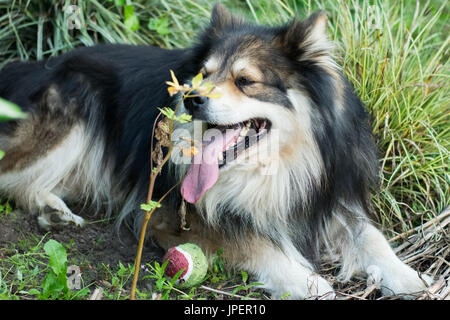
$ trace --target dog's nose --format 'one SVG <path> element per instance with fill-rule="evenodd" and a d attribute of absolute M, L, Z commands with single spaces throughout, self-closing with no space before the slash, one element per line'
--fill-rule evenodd
<path fill-rule="evenodd" d="M 194 90 L 189 95 L 194 97 L 187 98 L 184 103 L 185 103 L 186 108 L 192 113 L 196 110 L 200 109 L 203 107 L 205 107 L 208 102 L 209 98 L 207 97 L 201 96 L 198 91 Z"/>

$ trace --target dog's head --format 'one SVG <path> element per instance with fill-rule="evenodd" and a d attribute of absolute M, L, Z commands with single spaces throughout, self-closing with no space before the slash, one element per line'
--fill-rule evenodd
<path fill-rule="evenodd" d="M 324 99 L 321 95 L 325 92 L 328 101 L 334 101 L 335 83 L 338 78 L 337 68 L 330 55 L 330 44 L 326 35 L 327 18 L 323 12 L 317 12 L 304 21 L 294 20 L 286 25 L 275 27 L 260 26 L 249 23 L 233 15 L 221 5 L 216 5 L 213 10 L 210 25 L 200 39 L 199 51 L 205 51 L 200 71 L 206 81 L 212 82 L 215 86 L 214 93 L 220 93 L 220 98 L 195 97 L 185 100 L 185 108 L 197 119 L 206 122 L 209 130 L 209 144 L 203 151 L 203 162 L 208 161 L 224 170 L 240 165 L 248 165 L 248 162 L 235 160 L 242 159 L 250 160 L 253 166 L 267 166 L 267 162 L 275 161 L 298 162 L 299 153 L 305 158 L 310 158 L 319 163 L 317 146 L 312 127 L 312 122 L 316 121 L 314 105 L 322 104 Z M 213 184 L 217 178 L 201 181 L 196 178 L 202 175 L 213 176 L 219 175 L 217 170 L 201 172 L 200 165 L 195 173 L 193 184 Z M 203 189 L 194 198 L 203 193 Z M 262 157 L 261 149 L 265 151 Z"/>

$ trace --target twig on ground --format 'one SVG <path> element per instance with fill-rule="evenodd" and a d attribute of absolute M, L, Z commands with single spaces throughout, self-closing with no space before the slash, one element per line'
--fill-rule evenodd
<path fill-rule="evenodd" d="M 236 298 L 244 298 L 250 300 L 256 300 L 256 299 L 248 297 L 240 296 L 242 295 L 235 294 L 221 290 L 220 290 L 205 286 L 206 285 L 201 285 L 199 288 L 203 289 L 207 291 L 213 292 L 215 293 L 224 295 Z"/>

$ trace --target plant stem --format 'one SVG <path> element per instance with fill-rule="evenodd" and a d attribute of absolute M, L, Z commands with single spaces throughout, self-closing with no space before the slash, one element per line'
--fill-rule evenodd
<path fill-rule="evenodd" d="M 135 292 L 139 273 L 141 260 L 142 256 L 143 246 L 145 239 L 146 231 L 148 223 L 157 206 L 156 206 L 150 211 L 146 211 L 145 214 L 144 220 L 142 224 L 138 246 L 138 249 L 135 261 L 135 269 L 131 289 L 130 296 L 130 300 L 135 300 Z M 151 195 L 153 191 L 154 181 L 157 179 L 155 174 L 155 178 L 151 179 L 151 183 L 153 181 L 150 185 L 149 190 L 147 203 L 149 203 L 151 199 Z M 179 185 L 179 183 L 171 187 L 161 198 L 157 203 L 160 204 L 171 191 Z"/>
<path fill-rule="evenodd" d="M 144 219 L 141 228 L 137 252 L 135 262 L 135 269 L 130 294 L 130 300 L 135 300 L 135 294 L 142 256 L 143 246 L 145 239 L 146 231 L 148 223 L 153 213 L 157 209 L 156 205 L 151 211 L 146 211 Z M 151 154 L 150 157 L 150 161 L 151 165 L 150 170 L 150 180 L 146 204 L 150 203 L 153 193 L 155 182 L 158 175 L 161 172 L 162 168 L 165 164 L 170 158 L 174 146 L 170 144 L 167 154 L 163 160 L 158 166 L 157 169 L 153 172 L 152 162 L 153 164 Z M 155 120 L 153 125 L 151 147 L 150 154 L 153 150 L 153 140 L 156 123 L 161 113 L 160 113 Z M 169 124 L 169 141 L 172 141 L 173 125 L 173 121 L 174 120 L 170 119 Z M 164 199 L 178 184 L 175 184 L 158 202 L 159 205 Z M 174 112 L 176 113 L 179 107 L 183 101 L 185 96 L 184 95 L 181 101 L 176 107 Z"/>

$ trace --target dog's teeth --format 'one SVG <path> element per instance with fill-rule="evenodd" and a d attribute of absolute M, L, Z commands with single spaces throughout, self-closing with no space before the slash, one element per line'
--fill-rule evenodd
<path fill-rule="evenodd" d="M 219 161 L 223 161 L 223 154 L 224 153 L 220 152 L 218 158 Z"/>
<path fill-rule="evenodd" d="M 237 143 L 241 142 L 244 138 L 244 136 L 239 136 L 236 143 Z"/>
<path fill-rule="evenodd" d="M 250 128 L 251 124 L 251 120 L 250 120 L 248 121 L 247 121 L 245 126 L 247 129 Z"/>

